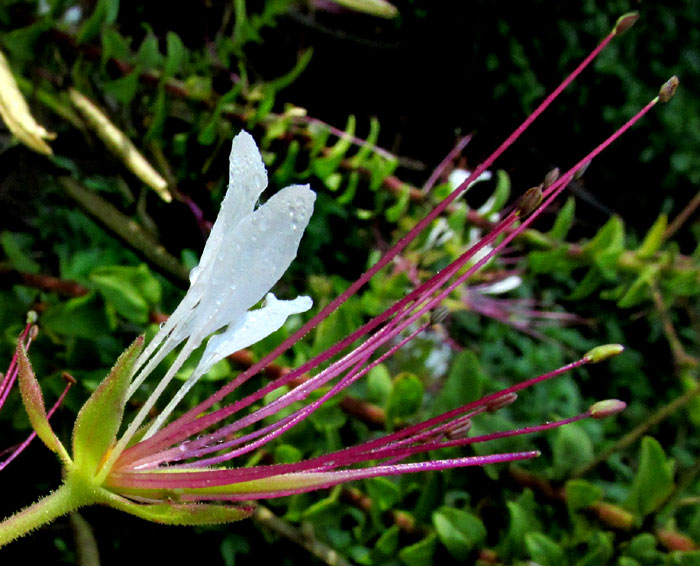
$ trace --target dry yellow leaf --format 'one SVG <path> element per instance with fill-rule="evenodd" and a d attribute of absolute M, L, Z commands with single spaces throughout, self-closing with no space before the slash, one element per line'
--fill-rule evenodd
<path fill-rule="evenodd" d="M 52 148 L 43 140 L 51 140 L 56 137 L 55 133 L 49 132 L 34 119 L 25 100 L 18 87 L 4 54 L 0 51 L 0 116 L 17 139 L 28 147 L 37 152 L 47 155 L 52 154 Z"/>
<path fill-rule="evenodd" d="M 145 183 L 156 191 L 159 196 L 167 202 L 172 202 L 172 197 L 168 189 L 167 182 L 151 165 L 124 133 L 110 120 L 106 114 L 89 99 L 75 89 L 69 89 L 69 97 L 87 123 L 114 154 L 121 159 L 126 166 L 131 171 Z"/>

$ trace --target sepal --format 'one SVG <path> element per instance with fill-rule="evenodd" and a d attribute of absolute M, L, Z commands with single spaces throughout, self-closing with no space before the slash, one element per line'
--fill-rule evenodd
<path fill-rule="evenodd" d="M 91 396 L 79 412 L 73 431 L 73 450 L 75 467 L 88 476 L 96 475 L 105 456 L 116 440 L 116 436 L 122 421 L 127 391 L 132 374 L 132 367 L 143 346 L 143 337 L 139 337 L 121 355 L 109 374 Z"/>
<path fill-rule="evenodd" d="M 19 343 L 17 347 L 18 377 L 21 396 L 32 426 L 37 435 L 50 450 L 58 454 L 65 464 L 71 461 L 66 450 L 55 434 L 49 422 L 41 389 L 23 345 Z"/>
<path fill-rule="evenodd" d="M 204 503 L 175 503 L 171 502 L 148 504 L 137 503 L 121 497 L 112 497 L 107 504 L 120 510 L 148 521 L 170 525 L 189 526 L 223 524 L 249 518 L 253 511 L 253 506 L 238 506 Z"/>

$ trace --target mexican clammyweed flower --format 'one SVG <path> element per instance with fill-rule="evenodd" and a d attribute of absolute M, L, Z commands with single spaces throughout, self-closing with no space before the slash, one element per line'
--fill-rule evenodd
<path fill-rule="evenodd" d="M 307 296 L 284 302 L 268 292 L 292 261 L 313 209 L 314 194 L 307 186 L 286 187 L 256 210 L 255 203 L 268 182 L 261 157 L 251 137 L 243 132 L 235 138 L 231 152 L 230 185 L 198 266 L 191 274 L 191 286 L 180 305 L 144 350 L 141 337 L 120 357 L 114 368 L 82 408 L 75 423 L 70 454 L 50 427 L 39 387 L 22 344 L 17 348 L 23 401 L 37 435 L 63 461 L 64 479 L 61 488 L 0 524 L 0 546 L 61 515 L 85 505 L 104 504 L 152 521 L 171 524 L 201 524 L 231 521 L 248 516 L 256 499 L 279 497 L 337 485 L 351 480 L 535 458 L 536 451 L 415 461 L 407 461 L 416 454 L 550 429 L 585 418 L 600 418 L 621 410 L 625 404 L 615 400 L 599 402 L 583 413 L 564 420 L 491 434 L 468 436 L 473 418 L 513 403 L 519 391 L 585 364 L 598 362 L 623 350 L 618 344 L 595 348 L 573 363 L 421 422 L 358 445 L 293 463 L 237 467 L 228 463 L 265 445 L 299 423 L 442 317 L 441 302 L 523 231 L 564 188 L 575 175 L 660 100 L 666 100 L 675 84 L 672 80 L 659 95 L 604 142 L 561 175 L 549 175 L 544 183 L 530 190 L 483 237 L 449 265 L 329 349 L 260 389 L 231 402 L 230 395 L 319 323 L 393 259 L 503 153 L 612 38 L 636 20 L 635 14 L 621 18 L 611 33 L 497 150 L 360 278 L 266 356 L 202 402 L 171 421 L 178 403 L 215 362 L 279 329 L 290 314 L 306 312 L 313 305 Z M 126 402 L 145 380 L 152 379 L 165 355 L 179 348 L 177 356 L 136 416 L 122 428 Z M 148 416 L 184 363 L 209 336 L 196 368 L 151 423 Z M 284 387 L 282 394 L 266 404 L 257 404 L 270 393 Z M 264 297 L 262 307 L 253 308 Z"/>

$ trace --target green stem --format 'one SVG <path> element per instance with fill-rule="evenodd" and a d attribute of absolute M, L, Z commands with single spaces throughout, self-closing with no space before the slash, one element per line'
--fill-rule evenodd
<path fill-rule="evenodd" d="M 6 519 L 0 523 L 0 548 L 19 538 L 24 536 L 59 517 L 67 514 L 90 502 L 90 498 L 81 488 L 76 489 L 71 483 L 64 483 L 61 487 L 42 499 Z"/>

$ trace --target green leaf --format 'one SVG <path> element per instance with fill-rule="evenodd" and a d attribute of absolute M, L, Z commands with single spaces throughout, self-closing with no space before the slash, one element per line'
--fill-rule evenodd
<path fill-rule="evenodd" d="M 636 252 L 636 253 L 639 258 L 646 259 L 652 257 L 656 253 L 663 243 L 664 239 L 663 237 L 668 223 L 668 219 L 666 214 L 661 214 L 654 223 L 646 235 L 642 243 Z"/>
<path fill-rule="evenodd" d="M 239 95 L 242 89 L 242 83 L 238 83 L 230 90 L 219 99 L 213 113 L 205 125 L 198 134 L 197 141 L 203 145 L 210 145 L 216 141 L 216 135 L 221 124 L 221 116 L 227 106 L 233 103 Z"/>
<path fill-rule="evenodd" d="M 172 31 L 168 31 L 166 35 L 166 59 L 164 67 L 164 76 L 169 77 L 175 75 L 178 71 L 182 70 L 186 63 L 188 56 L 188 52 L 178 35 Z"/>
<path fill-rule="evenodd" d="M 659 563 L 663 557 L 663 553 L 657 549 L 657 540 L 655 536 L 650 533 L 643 533 L 634 537 L 628 544 L 625 553 L 637 561 L 646 564 L 652 564 Z"/>
<path fill-rule="evenodd" d="M 369 401 L 385 406 L 390 396 L 392 388 L 392 383 L 391 376 L 387 368 L 384 364 L 379 364 L 369 371 L 367 379 L 367 393 Z"/>
<path fill-rule="evenodd" d="M 149 128 L 144 137 L 144 141 L 157 140 L 161 138 L 167 114 L 167 98 L 164 88 L 161 83 L 158 88 L 157 96 L 153 105 L 153 114 Z"/>
<path fill-rule="evenodd" d="M 611 279 L 616 278 L 617 268 L 616 262 L 619 256 L 625 249 L 624 244 L 625 234 L 623 221 L 617 216 L 613 216 L 598 232 L 594 238 L 583 246 L 583 249 L 600 269 L 604 277 Z"/>
<path fill-rule="evenodd" d="M 483 544 L 487 533 L 482 521 L 474 515 L 465 511 L 448 507 L 442 507 L 432 515 L 432 521 L 441 542 L 445 545 L 452 556 L 458 560 L 465 560 L 472 549 Z"/>
<path fill-rule="evenodd" d="M 41 389 L 23 345 L 18 343 L 17 349 L 18 371 L 18 381 L 23 402 L 31 423 L 32 427 L 44 444 L 53 452 L 57 453 L 65 463 L 70 462 L 70 458 L 62 444 L 56 436 L 49 422 Z"/>
<path fill-rule="evenodd" d="M 696 550 L 692 551 L 677 551 L 671 553 L 670 558 L 667 562 L 668 566 L 700 566 L 700 550 Z"/>
<path fill-rule="evenodd" d="M 593 459 L 593 445 L 590 438 L 583 428 L 575 424 L 571 424 L 557 430 L 556 438 L 553 445 L 553 451 L 554 471 L 556 478 L 562 478 L 567 476 L 574 470 L 584 465 Z"/>
<path fill-rule="evenodd" d="M 109 26 L 116 20 L 119 9 L 119 0 L 99 0 L 92 13 L 88 19 L 83 24 L 76 38 L 77 43 L 85 43 L 90 41 L 96 37 L 100 33 L 104 26 Z"/>
<path fill-rule="evenodd" d="M 452 361 L 447 377 L 431 408 L 431 415 L 437 415 L 480 398 L 483 391 L 483 385 L 487 382 L 488 378 L 482 370 L 479 360 L 472 350 L 463 350 L 456 355 Z"/>
<path fill-rule="evenodd" d="M 145 69 L 155 69 L 160 67 L 162 63 L 163 57 L 159 50 L 158 44 L 158 40 L 150 28 L 149 31 L 143 40 L 136 54 L 136 62 Z"/>
<path fill-rule="evenodd" d="M 386 478 L 381 477 L 372 478 L 364 481 L 367 488 L 368 494 L 372 500 L 372 505 L 376 507 L 378 511 L 383 512 L 393 507 L 400 500 L 400 491 L 398 485 L 394 482 Z"/>
<path fill-rule="evenodd" d="M 30 247 L 32 240 L 25 234 L 17 234 L 7 231 L 3 231 L 0 235 L 0 246 L 7 257 L 12 267 L 17 270 L 35 274 L 40 271 L 40 267 L 25 250 Z"/>
<path fill-rule="evenodd" d="M 283 89 L 296 81 L 296 80 L 306 68 L 310 62 L 313 54 L 313 48 L 308 48 L 303 51 L 292 69 L 283 75 L 269 82 L 267 86 L 276 92 Z"/>
<path fill-rule="evenodd" d="M 47 331 L 55 334 L 64 336 L 86 338 L 92 340 L 106 331 L 109 327 L 109 321 L 105 315 L 103 306 L 94 292 L 82 297 L 74 298 L 52 307 L 41 316 L 42 327 Z"/>
<path fill-rule="evenodd" d="M 101 33 L 102 53 L 102 65 L 105 65 L 110 58 L 125 59 L 130 56 L 131 52 L 130 45 L 130 39 L 125 38 L 118 32 L 112 28 L 107 28 Z"/>
<path fill-rule="evenodd" d="M 511 501 L 506 503 L 509 514 L 509 523 L 507 532 L 504 538 L 504 549 L 503 551 L 506 556 L 521 556 L 524 545 L 524 539 L 526 534 L 534 531 L 540 528 L 532 512 L 528 510 L 526 505 L 523 505 L 520 501 L 516 502 Z M 526 493 L 531 496 L 531 491 Z"/>
<path fill-rule="evenodd" d="M 560 566 L 566 563 L 563 549 L 555 542 L 544 534 L 539 533 L 527 533 L 525 536 L 525 547 L 531 559 L 542 566 Z"/>
<path fill-rule="evenodd" d="M 250 544 L 244 536 L 234 533 L 229 532 L 221 543 L 220 550 L 224 564 L 224 566 L 235 566 L 235 559 L 238 554 L 248 554 L 250 551 Z"/>
<path fill-rule="evenodd" d="M 595 265 L 589 269 L 587 273 L 574 290 L 567 298 L 572 301 L 578 301 L 588 297 L 594 292 L 603 284 L 605 280 L 600 271 Z"/>
<path fill-rule="evenodd" d="M 646 516 L 659 508 L 673 490 L 673 470 L 671 464 L 667 459 L 660 444 L 653 437 L 645 437 L 642 441 L 641 445 L 639 467 L 635 476 L 630 494 L 627 501 L 631 508 L 642 516 Z"/>
<path fill-rule="evenodd" d="M 380 130 L 380 122 L 374 117 L 370 117 L 370 130 L 368 135 L 364 139 L 364 143 L 361 144 L 357 153 L 352 157 L 350 161 L 353 168 L 358 168 L 363 166 L 366 161 L 374 151 L 373 145 L 374 147 L 377 143 Z"/>
<path fill-rule="evenodd" d="M 562 246 L 551 250 L 539 251 L 533 251 L 528 254 L 528 262 L 531 272 L 535 274 L 548 273 L 556 273 L 562 276 L 568 276 L 577 263 L 572 260 L 569 256 L 566 247 Z"/>
<path fill-rule="evenodd" d="M 136 94 L 139 84 L 141 70 L 137 68 L 127 75 L 114 80 L 110 81 L 104 83 L 104 92 L 112 97 L 118 102 L 125 105 L 129 105 L 133 100 Z"/>
<path fill-rule="evenodd" d="M 603 564 L 608 564 L 614 553 L 613 542 L 612 544 L 613 533 L 607 532 L 596 531 L 588 537 L 588 548 L 583 557 L 579 560 L 575 562 L 576 566 L 599 566 Z"/>
<path fill-rule="evenodd" d="M 399 553 L 399 559 L 408 566 L 432 566 L 436 543 L 436 535 L 432 534 L 422 540 L 409 546 L 403 548 Z"/>
<path fill-rule="evenodd" d="M 120 315 L 129 320 L 141 324 L 148 322 L 150 310 L 161 301 L 161 287 L 159 282 L 151 273 L 146 264 L 142 264 L 136 267 L 132 266 L 113 266 L 99 267 L 91 272 L 89 278 L 95 285 L 106 301 L 113 306 Z"/>
<path fill-rule="evenodd" d="M 650 297 L 650 288 L 660 270 L 660 266 L 653 264 L 643 268 L 637 277 L 617 303 L 620 308 L 629 308 L 637 305 Z"/>
<path fill-rule="evenodd" d="M 398 548 L 399 536 L 399 529 L 398 525 L 394 525 L 383 532 L 377 541 L 374 548 L 380 555 L 386 557 L 393 556 Z"/>
<path fill-rule="evenodd" d="M 402 185 L 400 191 L 399 196 L 395 204 L 385 210 L 385 216 L 388 221 L 393 223 L 397 222 L 406 213 L 410 200 L 410 189 L 408 185 Z"/>
<path fill-rule="evenodd" d="M 423 385 L 419 378 L 413 374 L 405 372 L 395 377 L 391 393 L 387 407 L 387 426 L 392 427 L 397 421 L 402 420 L 414 414 L 420 407 L 422 400 L 424 389 Z"/>
<path fill-rule="evenodd" d="M 274 448 L 274 457 L 275 463 L 283 464 L 299 462 L 303 457 L 303 453 L 297 448 L 289 444 L 282 444 Z"/>
<path fill-rule="evenodd" d="M 143 337 L 139 337 L 121 355 L 109 374 L 87 401 L 79 412 L 73 431 L 73 448 L 75 468 L 90 477 L 95 476 L 104 457 L 113 444 L 122 421 L 126 394 L 132 374 L 132 367 L 143 346 Z"/>
<path fill-rule="evenodd" d="M 573 197 L 569 197 L 557 216 L 552 229 L 548 232 L 548 236 L 553 239 L 559 241 L 563 241 L 566 237 L 573 223 L 575 214 L 575 200 Z"/>
<path fill-rule="evenodd" d="M 344 133 L 327 153 L 322 157 L 314 159 L 311 164 L 314 173 L 325 183 L 330 176 L 336 171 L 352 144 L 352 138 L 355 133 L 356 121 L 354 116 L 350 115 Z M 329 187 L 332 191 L 334 187 Z"/>
<path fill-rule="evenodd" d="M 565 486 L 567 507 L 571 513 L 587 508 L 600 500 L 603 496 L 603 489 L 585 480 L 575 479 L 567 482 Z"/>

